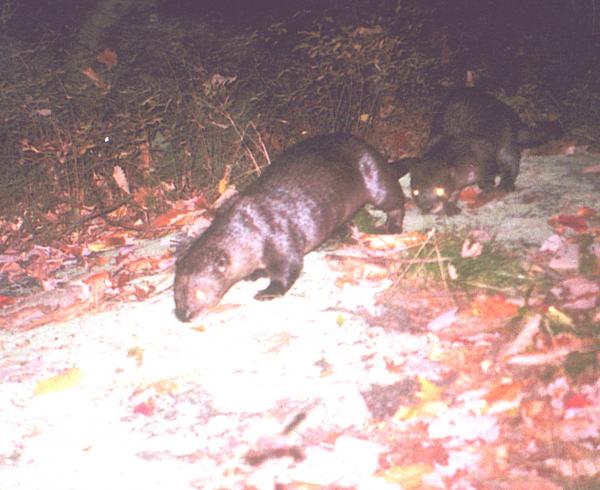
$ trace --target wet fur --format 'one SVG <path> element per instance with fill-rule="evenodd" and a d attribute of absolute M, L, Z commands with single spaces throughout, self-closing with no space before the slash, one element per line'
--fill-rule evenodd
<path fill-rule="evenodd" d="M 211 225 L 176 263 L 174 290 L 176 316 L 183 321 L 188 321 L 216 305 L 232 285 L 249 276 L 266 275 L 271 279 L 268 287 L 256 295 L 256 299 L 267 299 L 284 294 L 294 284 L 302 269 L 304 255 L 319 245 L 366 203 L 370 203 L 388 213 L 387 230 L 400 233 L 404 216 L 404 198 L 401 188 L 387 163 L 375 149 L 358 138 L 342 133 L 311 138 L 289 148 L 266 169 L 261 176 L 239 195 L 231 199 L 220 209 Z"/>
<path fill-rule="evenodd" d="M 443 211 L 449 214 L 460 212 L 455 203 L 462 188 L 476 183 L 485 193 L 494 189 L 513 192 L 520 167 L 521 149 L 540 144 L 552 138 L 559 137 L 562 132 L 559 123 L 547 123 L 529 128 L 522 123 L 516 113 L 507 105 L 490 95 L 473 88 L 463 88 L 452 91 L 446 98 L 434 117 L 429 138 L 421 158 L 404 159 L 391 164 L 399 176 L 410 170 L 412 197 L 424 213 Z M 497 176 L 500 180 L 496 185 Z"/>

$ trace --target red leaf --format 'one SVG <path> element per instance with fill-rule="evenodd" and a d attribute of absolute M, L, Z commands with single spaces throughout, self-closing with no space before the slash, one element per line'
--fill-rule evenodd
<path fill-rule="evenodd" d="M 549 224 L 553 225 L 557 224 L 571 228 L 577 232 L 582 232 L 588 230 L 588 225 L 584 216 L 582 215 L 560 215 L 553 217 L 549 220 Z"/>
<path fill-rule="evenodd" d="M 471 186 L 462 190 L 459 194 L 459 201 L 466 203 L 475 203 L 478 197 L 481 192 L 478 188 Z"/>
<path fill-rule="evenodd" d="M 15 301 L 15 299 L 11 297 L 7 296 L 4 296 L 0 295 L 0 307 L 4 307 L 13 304 Z"/>
<path fill-rule="evenodd" d="M 147 416 L 151 416 L 154 414 L 155 408 L 155 403 L 153 399 L 150 399 L 146 401 L 139 404 L 134 407 L 133 412 L 136 414 L 141 414 Z"/>
<path fill-rule="evenodd" d="M 567 396 L 564 402 L 565 408 L 581 408 L 593 405 L 591 401 L 583 395 L 578 393 L 576 393 Z"/>

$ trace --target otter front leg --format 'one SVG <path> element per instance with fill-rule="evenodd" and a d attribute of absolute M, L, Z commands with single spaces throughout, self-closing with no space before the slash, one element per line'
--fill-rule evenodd
<path fill-rule="evenodd" d="M 270 283 L 267 288 L 257 293 L 255 297 L 258 300 L 269 300 L 285 294 L 292 286 L 299 276 L 302 269 L 303 261 L 303 256 L 302 252 L 293 251 L 287 250 L 283 252 L 272 246 L 267 246 L 265 250 L 265 259 L 264 257 L 265 268 L 270 278 Z"/>
<path fill-rule="evenodd" d="M 514 145 L 510 145 L 500 149 L 497 157 L 501 178 L 498 188 L 499 190 L 511 192 L 515 190 L 515 182 L 519 172 L 520 164 L 520 150 Z"/>

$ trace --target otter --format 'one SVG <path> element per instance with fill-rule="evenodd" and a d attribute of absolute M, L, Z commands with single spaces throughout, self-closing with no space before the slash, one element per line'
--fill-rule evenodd
<path fill-rule="evenodd" d="M 232 285 L 243 279 L 266 275 L 271 279 L 268 287 L 255 295 L 257 300 L 266 300 L 285 294 L 298 278 L 302 269 L 304 255 L 317 247 L 367 203 L 387 212 L 386 232 L 401 233 L 404 216 L 404 194 L 391 168 L 377 150 L 359 138 L 348 134 L 330 134 L 310 138 L 290 147 L 267 167 L 263 173 L 241 193 L 228 201 L 218 210 L 212 223 L 176 262 L 174 286 L 175 314 L 179 320 L 186 322 L 206 312 L 216 305 Z"/>
<path fill-rule="evenodd" d="M 476 183 L 484 193 L 494 190 L 510 192 L 515 190 L 515 182 L 519 172 L 522 149 L 535 146 L 562 135 L 562 128 L 558 122 L 545 122 L 532 127 L 526 127 L 510 107 L 493 96 L 474 88 L 461 88 L 453 91 L 447 96 L 434 116 L 428 141 L 420 158 L 407 158 L 391 163 L 398 177 L 410 172 L 412 198 L 423 213 L 436 213 L 442 211 L 449 215 L 461 212 L 456 203 L 460 190 Z"/>

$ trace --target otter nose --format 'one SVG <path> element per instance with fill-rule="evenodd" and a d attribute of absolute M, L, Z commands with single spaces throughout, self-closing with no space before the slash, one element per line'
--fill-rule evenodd
<path fill-rule="evenodd" d="M 419 200 L 418 199 L 417 204 L 420 210 L 424 213 L 430 213 L 433 207 L 433 203 L 432 203 L 428 201 Z"/>
<path fill-rule="evenodd" d="M 191 312 L 184 308 L 176 308 L 175 310 L 175 314 L 178 319 L 183 322 L 189 322 L 191 319 Z"/>

